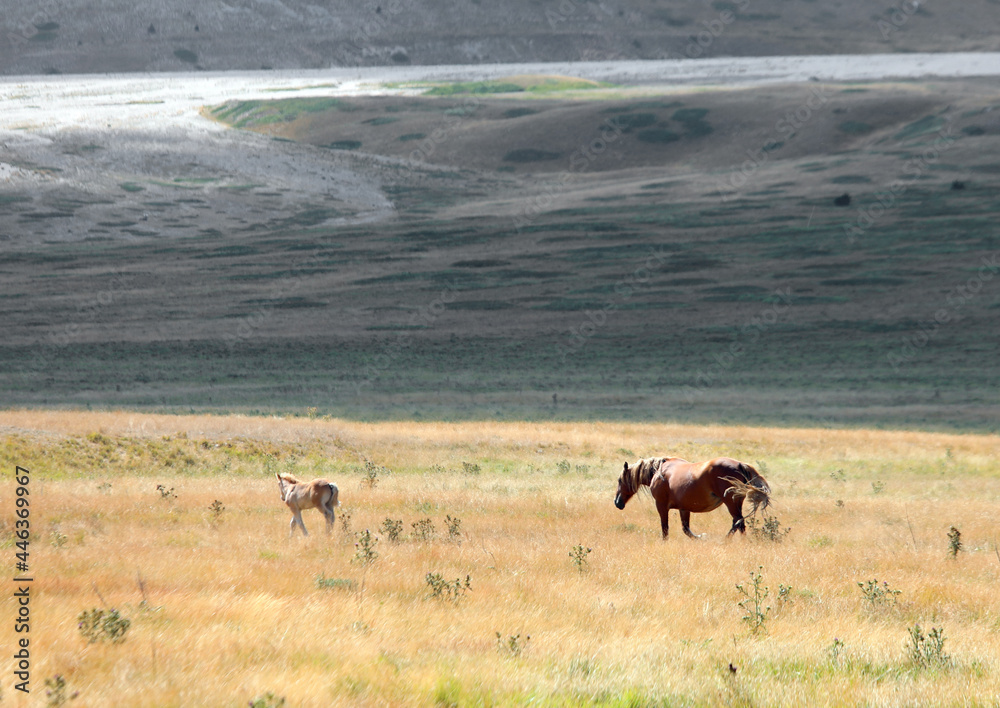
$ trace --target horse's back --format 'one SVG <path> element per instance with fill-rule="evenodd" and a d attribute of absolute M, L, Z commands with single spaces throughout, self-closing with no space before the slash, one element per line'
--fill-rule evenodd
<path fill-rule="evenodd" d="M 717 457 L 719 458 L 714 458 L 706 462 L 706 467 L 714 467 L 725 468 L 734 470 L 738 470 L 746 464 L 729 457 Z"/>

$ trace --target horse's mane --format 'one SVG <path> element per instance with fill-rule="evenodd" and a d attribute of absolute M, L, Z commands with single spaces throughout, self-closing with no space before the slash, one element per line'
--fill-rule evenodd
<path fill-rule="evenodd" d="M 642 458 L 635 465 L 630 467 L 626 476 L 626 480 L 629 490 L 633 495 L 639 492 L 644 486 L 648 487 L 653 477 L 659 469 L 659 465 L 667 458 Z"/>
<path fill-rule="evenodd" d="M 301 484 L 300 480 L 293 475 L 289 473 L 278 473 L 277 475 L 279 479 L 283 480 L 288 483 L 293 484 Z"/>

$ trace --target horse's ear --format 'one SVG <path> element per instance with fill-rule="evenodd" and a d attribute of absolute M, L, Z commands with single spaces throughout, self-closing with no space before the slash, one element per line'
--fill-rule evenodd
<path fill-rule="evenodd" d="M 624 472 L 628 472 L 629 466 L 627 460 L 624 464 Z"/>

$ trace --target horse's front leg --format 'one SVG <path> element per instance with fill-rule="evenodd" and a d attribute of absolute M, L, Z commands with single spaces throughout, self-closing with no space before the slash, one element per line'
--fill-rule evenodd
<path fill-rule="evenodd" d="M 697 539 L 701 538 L 701 535 L 693 533 L 690 528 L 690 519 L 691 511 L 681 510 L 680 515 L 683 530 L 686 535 L 691 538 Z"/>
<path fill-rule="evenodd" d="M 667 501 L 660 502 L 662 501 L 656 500 L 656 508 L 660 516 L 661 524 L 662 538 L 667 539 L 668 535 L 669 525 L 668 516 L 670 507 Z"/>

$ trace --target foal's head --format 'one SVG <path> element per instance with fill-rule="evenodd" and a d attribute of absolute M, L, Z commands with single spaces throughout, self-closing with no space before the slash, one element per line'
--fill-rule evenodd
<path fill-rule="evenodd" d="M 286 473 L 282 474 L 276 473 L 276 477 L 278 481 L 280 497 L 283 502 L 286 500 L 288 489 L 291 485 L 299 484 L 299 480 L 292 475 Z"/>

